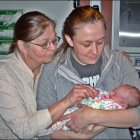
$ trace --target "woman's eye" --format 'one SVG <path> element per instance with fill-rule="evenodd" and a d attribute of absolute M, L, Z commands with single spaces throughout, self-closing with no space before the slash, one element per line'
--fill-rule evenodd
<path fill-rule="evenodd" d="M 98 45 L 103 45 L 104 44 L 104 40 L 100 40 L 102 41 L 98 41 L 97 44 Z"/>
<path fill-rule="evenodd" d="M 91 44 L 83 44 L 84 47 L 90 47 Z"/>
<path fill-rule="evenodd" d="M 97 45 L 102 45 L 103 44 L 103 40 L 102 42 L 97 42 Z"/>
<path fill-rule="evenodd" d="M 46 42 L 41 45 L 46 46 L 47 46 L 49 42 Z"/>

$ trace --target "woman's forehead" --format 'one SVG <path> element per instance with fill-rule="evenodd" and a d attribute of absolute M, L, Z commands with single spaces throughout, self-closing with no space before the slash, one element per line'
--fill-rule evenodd
<path fill-rule="evenodd" d="M 104 24 L 98 23 L 85 23 L 77 25 L 74 32 L 74 36 L 73 37 L 78 39 L 80 38 L 86 40 L 94 40 L 92 39 L 98 40 L 105 37 L 105 29 L 103 25 Z"/>

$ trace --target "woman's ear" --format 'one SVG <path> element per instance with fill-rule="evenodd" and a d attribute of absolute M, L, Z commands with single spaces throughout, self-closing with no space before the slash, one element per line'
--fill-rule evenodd
<path fill-rule="evenodd" d="M 18 40 L 17 43 L 19 51 L 24 55 L 28 54 L 27 53 L 26 46 L 25 48 L 24 41 L 20 40 Z"/>
<path fill-rule="evenodd" d="M 70 46 L 73 47 L 73 42 L 70 37 L 71 36 L 65 35 L 65 38 Z"/>

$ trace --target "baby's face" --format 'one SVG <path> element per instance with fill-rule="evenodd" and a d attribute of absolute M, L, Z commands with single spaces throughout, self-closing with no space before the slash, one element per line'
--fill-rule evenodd
<path fill-rule="evenodd" d="M 128 94 L 127 89 L 124 87 L 120 86 L 120 87 L 114 89 L 109 96 L 109 98 L 113 100 L 115 102 L 122 106 L 123 105 L 124 107 L 124 103 L 126 106 L 126 101 Z"/>
<path fill-rule="evenodd" d="M 121 104 L 119 103 L 123 102 L 123 98 L 122 97 L 117 95 L 118 93 L 116 91 L 112 91 L 110 95 L 109 94 L 109 98 L 113 100 L 115 102 Z"/>

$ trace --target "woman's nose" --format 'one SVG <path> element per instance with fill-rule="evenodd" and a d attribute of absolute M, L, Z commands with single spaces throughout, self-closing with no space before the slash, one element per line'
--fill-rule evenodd
<path fill-rule="evenodd" d="M 93 42 L 91 46 L 92 51 L 95 55 L 96 54 L 98 53 L 98 49 L 96 43 Z"/>

